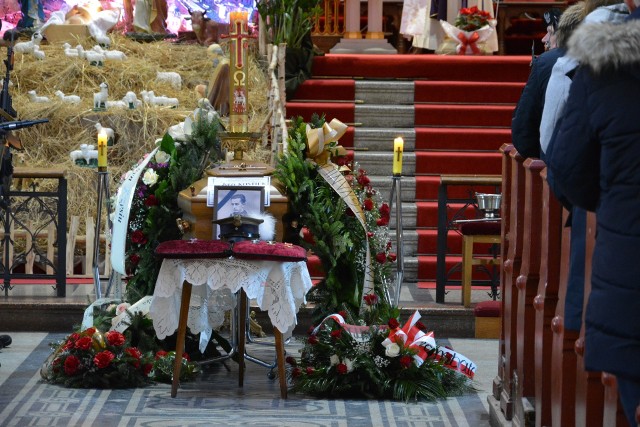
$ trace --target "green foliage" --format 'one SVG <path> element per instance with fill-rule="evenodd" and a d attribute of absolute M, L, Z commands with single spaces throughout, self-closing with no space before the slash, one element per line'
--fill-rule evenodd
<path fill-rule="evenodd" d="M 256 4 L 257 9 L 265 24 L 268 35 L 269 43 L 276 44 L 286 43 L 288 47 L 296 48 L 300 48 L 304 37 L 312 30 L 316 19 L 322 11 L 319 0 L 258 0 Z"/>

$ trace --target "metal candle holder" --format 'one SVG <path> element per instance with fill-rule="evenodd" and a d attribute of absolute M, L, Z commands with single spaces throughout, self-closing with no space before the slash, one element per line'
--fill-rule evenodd
<path fill-rule="evenodd" d="M 396 248 L 397 252 L 396 265 L 396 285 L 395 290 L 394 305 L 398 306 L 400 297 L 400 293 L 403 281 L 404 271 L 403 229 L 402 220 L 401 181 L 402 177 L 399 173 L 392 176 L 392 185 L 389 204 L 391 212 L 393 208 L 394 196 L 396 200 Z"/>
<path fill-rule="evenodd" d="M 106 168 L 101 167 L 97 172 L 98 181 L 97 184 L 97 209 L 96 230 L 93 245 L 93 267 L 94 283 L 96 294 L 96 299 L 102 298 L 102 293 L 98 263 L 101 228 L 101 216 L 104 196 L 108 201 L 110 196 L 109 187 L 109 174 Z M 109 218 L 109 212 L 107 212 L 107 218 Z"/>

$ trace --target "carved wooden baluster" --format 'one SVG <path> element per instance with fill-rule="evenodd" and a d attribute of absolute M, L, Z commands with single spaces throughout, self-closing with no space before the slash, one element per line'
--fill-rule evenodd
<path fill-rule="evenodd" d="M 538 293 L 533 302 L 536 311 L 535 328 L 534 358 L 535 362 L 535 400 L 536 426 L 551 426 L 551 382 L 553 377 L 561 373 L 552 368 L 552 335 L 551 324 L 556 312 L 556 306 L 558 302 L 558 293 L 560 273 L 560 263 L 562 244 L 562 206 L 550 191 L 546 178 L 546 168 L 541 173 L 543 190 L 542 195 L 542 215 L 541 236 L 546 236 L 542 241 L 540 257 L 540 277 L 538 285 Z"/>
<path fill-rule="evenodd" d="M 618 398 L 616 376 L 610 373 L 602 372 L 601 380 L 604 387 L 604 402 L 603 419 L 602 426 L 621 427 L 628 427 L 629 425 L 622 406 Z"/>
<path fill-rule="evenodd" d="M 576 427 L 589 426 L 601 426 L 603 419 L 603 410 L 604 388 L 601 381 L 601 372 L 585 372 L 583 354 L 584 356 L 584 319 L 579 338 L 575 343 L 575 350 L 578 355 L 577 360 L 576 399 Z M 595 214 L 588 212 L 587 219 L 585 274 L 585 283 L 583 313 L 583 319 L 591 288 L 592 255 L 594 251 L 596 223 Z"/>
<path fill-rule="evenodd" d="M 553 334 L 552 343 L 552 358 L 553 374 L 551 378 L 551 426 L 573 426 L 575 422 L 575 406 L 576 360 L 577 356 L 574 348 L 576 340 L 579 336 L 579 331 L 564 329 L 564 317 L 570 257 L 570 240 L 571 231 L 570 227 L 563 227 L 561 242 L 562 249 L 559 258 L 559 279 L 558 300 L 554 317 L 551 324 Z M 568 210 L 563 210 L 562 224 L 566 224 L 569 214 Z M 549 270 L 548 274 L 549 278 L 553 274 Z"/>
<path fill-rule="evenodd" d="M 508 242 L 508 252 L 503 265 L 504 270 L 503 277 L 503 301 L 502 305 L 504 342 L 504 367 L 503 386 L 500 397 L 500 404 L 501 410 L 507 420 L 511 419 L 513 415 L 513 394 L 514 388 L 512 382 L 513 371 L 516 366 L 516 311 L 518 303 L 518 294 L 515 289 L 515 285 L 520 269 L 523 244 L 523 226 L 525 181 L 524 176 L 523 157 L 513 148 L 508 154 L 511 161 L 510 198 L 509 205 L 504 207 L 509 209 L 508 219 L 509 223 L 509 230 L 505 238 Z"/>
<path fill-rule="evenodd" d="M 533 301 L 538 291 L 541 246 L 542 188 L 542 180 L 540 173 L 544 166 L 544 162 L 538 159 L 531 158 L 524 160 L 525 178 L 525 185 L 523 229 L 523 238 L 527 241 L 523 246 L 520 273 L 516 280 L 517 295 L 516 328 L 516 377 L 514 381 L 517 385 L 514 406 L 514 425 L 525 425 L 525 407 L 523 399 L 531 398 L 535 395 L 534 345 L 535 323 L 535 311 L 533 305 Z"/>

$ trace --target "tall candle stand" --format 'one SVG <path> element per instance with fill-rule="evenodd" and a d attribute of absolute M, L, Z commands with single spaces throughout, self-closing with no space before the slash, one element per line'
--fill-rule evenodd
<path fill-rule="evenodd" d="M 394 306 L 398 306 L 400 297 L 400 293 L 403 281 L 404 273 L 404 261 L 403 238 L 402 212 L 401 187 L 401 174 L 393 174 L 392 179 L 392 183 L 389 206 L 391 211 L 393 210 L 394 196 L 396 203 L 396 209 L 395 213 L 396 217 L 396 249 L 397 253 L 396 264 L 396 283 L 394 301 Z"/>
<path fill-rule="evenodd" d="M 98 261 L 99 257 L 101 226 L 101 221 L 103 202 L 105 196 L 108 202 L 110 196 L 109 185 L 109 173 L 106 169 L 106 167 L 99 167 L 97 174 L 97 209 L 96 228 L 93 245 L 93 272 L 96 295 L 96 299 L 102 298 L 102 293 Z M 107 218 L 109 218 L 109 213 L 107 208 Z M 111 281 L 110 279 L 109 288 L 111 285 Z"/>

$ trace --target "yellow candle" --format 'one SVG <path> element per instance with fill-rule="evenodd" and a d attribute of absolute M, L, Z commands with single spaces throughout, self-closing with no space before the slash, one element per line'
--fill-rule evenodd
<path fill-rule="evenodd" d="M 98 167 L 100 171 L 106 170 L 107 166 L 107 133 L 101 130 L 98 134 Z"/>
<path fill-rule="evenodd" d="M 402 164 L 403 148 L 404 142 L 402 137 L 398 137 L 394 139 L 394 145 L 393 168 L 393 175 L 402 175 Z"/>

